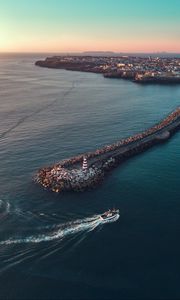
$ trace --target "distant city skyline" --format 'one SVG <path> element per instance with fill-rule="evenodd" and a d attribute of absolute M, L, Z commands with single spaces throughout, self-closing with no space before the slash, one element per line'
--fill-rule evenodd
<path fill-rule="evenodd" d="M 72 52 L 95 51 L 134 52 L 171 52 L 180 53 L 180 0 L 174 0 L 168 1 L 160 0 L 125 0 L 105 0 L 101 1 L 93 0 L 48 0 L 44 1 L 40 0 L 5 0 L 7 1 L 0 0 L 0 52 Z"/>

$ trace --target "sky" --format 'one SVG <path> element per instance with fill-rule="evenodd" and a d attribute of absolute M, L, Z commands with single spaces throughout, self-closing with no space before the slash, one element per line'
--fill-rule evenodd
<path fill-rule="evenodd" d="M 0 0 L 0 52 L 70 52 L 93 51 L 137 52 L 161 52 L 163 51 L 180 53 L 180 0 Z"/>

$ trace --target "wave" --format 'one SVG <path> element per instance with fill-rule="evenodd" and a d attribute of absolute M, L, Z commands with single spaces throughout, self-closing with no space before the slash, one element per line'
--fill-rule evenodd
<path fill-rule="evenodd" d="M 4 217 L 6 217 L 10 212 L 10 203 L 2 200 L 0 198 L 0 220 L 4 219 Z"/>
<path fill-rule="evenodd" d="M 99 217 L 101 215 L 96 215 L 91 218 L 86 218 L 82 220 L 76 220 L 76 221 L 63 224 L 55 225 L 51 226 L 56 228 L 54 230 L 47 233 L 45 233 L 37 235 L 33 235 L 23 238 L 19 238 L 17 239 L 11 238 L 7 240 L 3 241 L 0 242 L 0 245 L 20 244 L 23 243 L 36 243 L 47 242 L 59 239 L 63 239 L 65 237 L 69 235 L 71 235 L 84 231 L 91 231 L 93 230 L 102 223 L 102 222 Z"/>
<path fill-rule="evenodd" d="M 36 211 L 31 211 L 29 210 L 25 211 L 20 208 L 17 206 L 10 203 L 9 201 L 0 199 L 0 221 L 2 221 L 3 217 L 7 217 L 16 216 L 18 217 L 18 220 L 24 220 L 28 221 L 29 219 L 33 219 L 40 222 L 41 223 L 45 221 L 48 222 L 53 222 L 57 224 L 59 217 L 58 213 L 48 213 Z M 53 228 L 53 226 L 55 227 L 58 225 L 48 225 L 44 227 L 41 224 L 41 228 Z M 61 216 L 61 220 L 63 217 L 64 216 Z"/>

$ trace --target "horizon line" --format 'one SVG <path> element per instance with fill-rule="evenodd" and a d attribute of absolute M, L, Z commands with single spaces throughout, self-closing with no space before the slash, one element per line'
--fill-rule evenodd
<path fill-rule="evenodd" d="M 49 54 L 53 53 L 55 54 L 59 53 L 66 54 L 64 53 L 69 54 L 67 53 L 71 54 L 76 53 L 74 54 L 92 53 L 105 53 L 122 54 L 180 54 L 180 50 L 179 52 L 171 51 L 149 51 L 151 52 L 143 51 L 134 51 L 136 52 L 130 51 L 120 51 L 104 50 L 87 50 L 83 51 L 0 51 L 0 54 L 39 54 L 44 54 L 42 53 Z"/>

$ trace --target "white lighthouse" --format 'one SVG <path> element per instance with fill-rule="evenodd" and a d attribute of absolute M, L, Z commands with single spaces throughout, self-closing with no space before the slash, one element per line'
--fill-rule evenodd
<path fill-rule="evenodd" d="M 88 167 L 87 161 L 86 157 L 83 157 L 83 163 L 82 167 L 83 171 L 86 171 Z"/>

